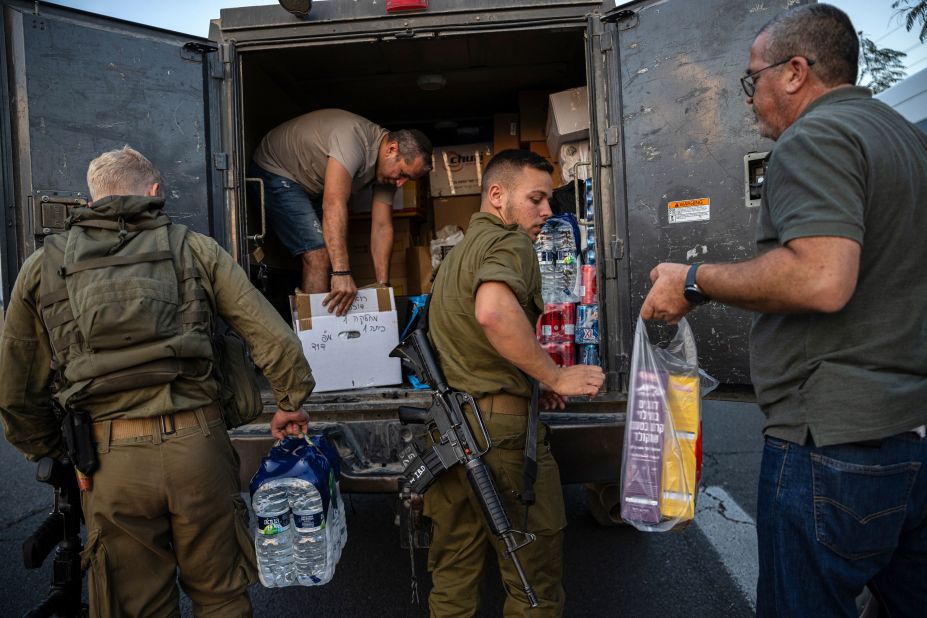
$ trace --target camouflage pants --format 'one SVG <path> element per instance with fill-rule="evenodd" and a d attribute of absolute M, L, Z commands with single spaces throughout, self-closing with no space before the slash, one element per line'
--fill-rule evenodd
<path fill-rule="evenodd" d="M 561 616 L 564 602 L 562 583 L 562 531 L 566 524 L 564 505 L 558 467 L 546 444 L 538 443 L 538 477 L 535 487 L 538 501 L 528 509 L 527 530 L 537 535 L 537 540 L 518 551 L 517 555 L 538 598 L 539 607 L 531 610 L 512 562 L 505 557 L 504 545 L 489 530 L 467 479 L 465 467 L 459 465 L 445 472 L 425 494 L 425 512 L 433 521 L 433 535 L 429 558 L 433 587 L 429 599 L 430 614 L 438 618 L 475 615 L 480 603 L 480 589 L 487 557 L 496 554 L 506 594 L 504 616 Z M 484 411 L 484 417 L 494 445 L 483 460 L 492 472 L 507 512 L 516 530 L 524 529 L 525 507 L 516 500 L 521 487 L 527 417 Z"/>
<path fill-rule="evenodd" d="M 196 616 L 251 616 L 251 605 L 246 588 L 256 580 L 254 550 L 250 536 L 247 509 L 239 494 L 238 459 L 221 420 L 168 434 L 127 439 L 97 445 L 100 466 L 93 477 L 93 489 L 81 494 L 88 535 L 81 562 L 88 573 L 91 616 L 179 616 L 177 580 L 191 599 Z"/>

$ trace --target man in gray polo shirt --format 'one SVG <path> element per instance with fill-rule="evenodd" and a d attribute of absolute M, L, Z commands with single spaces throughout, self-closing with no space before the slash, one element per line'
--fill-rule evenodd
<path fill-rule="evenodd" d="M 378 283 L 387 284 L 393 239 L 392 214 L 393 191 L 409 180 L 421 178 L 430 170 L 432 149 L 429 139 L 418 130 L 389 131 L 355 114 L 340 109 L 322 109 L 296 117 L 271 130 L 255 150 L 249 176 L 261 178 L 264 184 L 265 204 L 270 225 L 290 253 L 302 259 L 302 290 L 308 293 L 329 292 L 323 304 L 342 316 L 349 309 L 357 291 L 347 251 L 348 202 L 351 195 L 369 187 L 374 187 L 371 215 L 371 252 Z"/>
<path fill-rule="evenodd" d="M 927 135 L 856 84 L 859 40 L 847 15 L 826 3 L 798 6 L 767 23 L 753 43 L 743 87 L 763 135 L 777 141 L 768 164 L 757 236 L 758 257 L 738 264 L 659 264 L 651 273 L 653 286 L 641 309 L 642 317 L 674 323 L 695 306 L 709 299 L 756 311 L 751 337 L 751 370 L 758 401 L 768 419 L 760 479 L 757 529 L 760 565 L 757 602 L 758 616 L 856 616 L 855 598 L 867 584 L 890 616 L 921 616 L 927 606 L 927 281 L 924 270 L 927 259 Z"/>

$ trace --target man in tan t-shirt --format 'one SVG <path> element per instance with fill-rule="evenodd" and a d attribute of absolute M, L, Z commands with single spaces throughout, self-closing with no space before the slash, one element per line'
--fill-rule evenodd
<path fill-rule="evenodd" d="M 293 256 L 302 255 L 302 288 L 307 293 L 329 292 L 323 304 L 339 315 L 346 314 L 356 294 L 357 287 L 351 272 L 346 239 L 349 198 L 370 185 L 374 187 L 371 215 L 371 252 L 378 283 L 387 284 L 393 238 L 392 215 L 392 193 L 408 180 L 421 178 L 430 170 L 432 151 L 430 140 L 419 130 L 389 131 L 355 114 L 340 109 L 322 109 L 296 117 L 270 131 L 255 150 L 249 175 L 263 180 L 268 219 L 277 236 Z"/>

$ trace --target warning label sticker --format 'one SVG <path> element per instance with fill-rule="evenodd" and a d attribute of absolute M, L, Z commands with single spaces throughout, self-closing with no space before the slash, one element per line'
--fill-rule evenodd
<path fill-rule="evenodd" d="M 710 219 L 710 198 L 700 198 L 694 199 L 668 202 L 668 223 L 678 223 L 700 221 L 706 221 Z"/>

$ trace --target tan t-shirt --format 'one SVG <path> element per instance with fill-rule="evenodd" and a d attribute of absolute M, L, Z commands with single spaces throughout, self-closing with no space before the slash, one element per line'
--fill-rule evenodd
<path fill-rule="evenodd" d="M 374 199 L 391 204 L 395 187 L 376 184 L 376 166 L 379 144 L 388 131 L 362 117 L 347 111 L 338 109 L 322 109 L 298 116 L 276 127 L 265 136 L 253 154 L 253 160 L 261 168 L 299 183 L 312 196 L 322 196 L 327 159 L 331 156 L 344 166 L 352 178 L 352 194 L 374 184 Z"/>
<path fill-rule="evenodd" d="M 492 281 L 504 283 L 510 288 L 524 311 L 529 323 L 535 324 L 543 309 L 538 261 L 530 237 L 516 225 L 507 225 L 491 214 L 480 212 L 472 216 L 464 240 L 445 256 L 437 273 L 429 310 L 429 333 L 449 386 L 477 397 L 503 392 L 518 396 L 531 397 L 531 388 L 525 375 L 496 351 L 475 318 L 475 294 L 482 283 Z"/>

